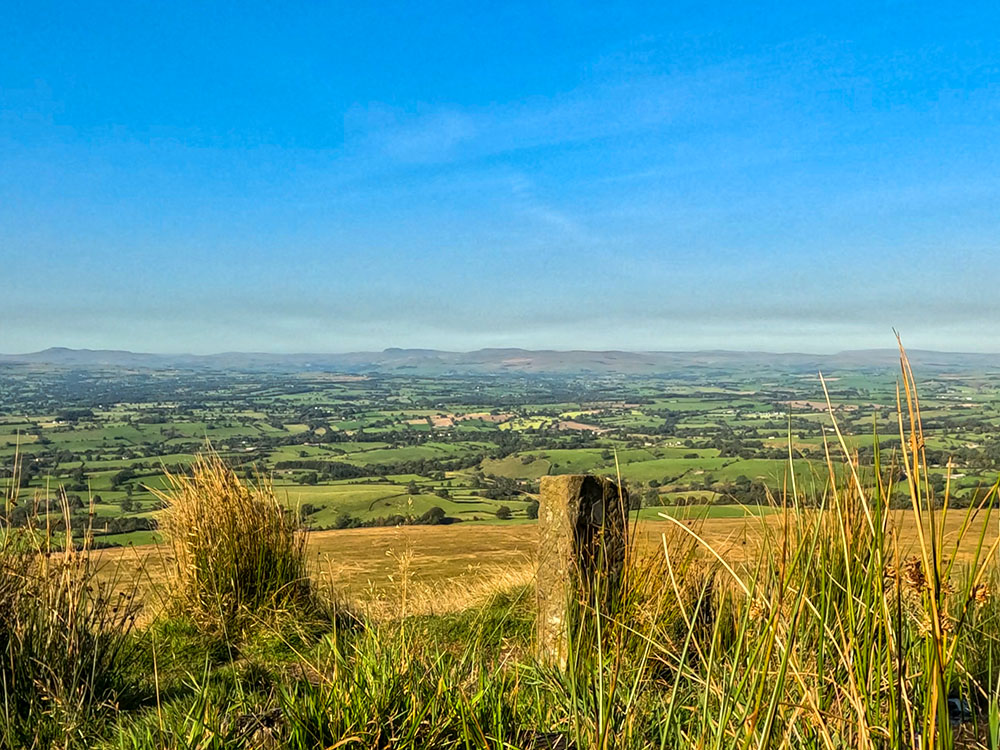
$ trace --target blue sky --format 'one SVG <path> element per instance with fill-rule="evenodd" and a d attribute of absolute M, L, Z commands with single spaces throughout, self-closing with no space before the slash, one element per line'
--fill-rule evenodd
<path fill-rule="evenodd" d="M 911 347 L 1000 352 L 997 260 L 1000 235 L 1000 6 L 994 3 L 400 3 L 6 3 L 0 35 L 0 352 L 30 351 L 54 345 L 175 352 L 368 350 L 389 346 L 671 349 L 715 348 L 816 351 L 892 346 L 894 325 Z"/>

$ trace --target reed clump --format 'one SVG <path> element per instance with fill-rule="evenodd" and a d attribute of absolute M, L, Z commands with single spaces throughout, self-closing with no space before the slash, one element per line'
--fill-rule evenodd
<path fill-rule="evenodd" d="M 263 477 L 247 483 L 213 451 L 196 457 L 189 474 L 167 474 L 167 489 L 156 493 L 165 505 L 157 520 L 172 553 L 173 564 L 168 585 L 174 609 L 208 632 L 236 641 L 247 628 L 268 618 L 319 614 L 321 607 L 310 581 L 305 551 L 306 535 L 295 516 L 280 503 L 269 481 Z"/>
<path fill-rule="evenodd" d="M 915 748 L 1000 747 L 1000 610 L 995 597 L 1000 539 L 990 539 L 997 484 L 971 509 L 951 509 L 949 490 L 933 496 L 915 385 L 905 354 L 901 352 L 902 376 L 897 407 L 901 450 L 892 456 L 876 451 L 873 465 L 862 466 L 832 421 L 835 443 L 827 447 L 827 480 L 805 505 L 794 482 L 774 500 L 779 522 L 761 520 L 754 553 L 734 560 L 709 544 L 694 527 L 672 520 L 672 532 L 663 539 L 662 562 L 634 565 L 624 608 L 604 625 L 613 638 L 590 674 L 569 674 L 570 683 L 552 688 L 575 696 L 570 735 L 580 746 L 652 748 Z M 893 497 L 900 489 L 910 495 L 909 511 L 891 510 Z"/>
<path fill-rule="evenodd" d="M 65 747 L 83 745 L 123 708 L 131 708 L 139 696 L 136 665 L 140 654 L 132 633 L 139 608 L 132 589 L 120 587 L 116 578 L 101 571 L 91 555 L 86 532 L 80 547 L 75 547 L 70 528 L 70 514 L 64 492 L 60 493 L 63 509 L 61 524 L 66 533 L 54 534 L 48 509 L 40 513 L 37 497 L 27 526 L 15 528 L 4 522 L 0 526 L 0 749 Z M 14 475 L 6 494 L 4 520 L 19 501 L 18 480 L 19 462 L 15 459 Z"/>

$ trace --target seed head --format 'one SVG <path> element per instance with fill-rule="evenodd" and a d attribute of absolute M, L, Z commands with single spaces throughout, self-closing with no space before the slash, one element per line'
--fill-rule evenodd
<path fill-rule="evenodd" d="M 927 578 L 924 571 L 922 561 L 916 557 L 911 557 L 904 561 L 900 571 L 903 584 L 916 593 L 920 593 L 929 588 Z"/>
<path fill-rule="evenodd" d="M 984 605 L 991 597 L 991 592 L 987 583 L 977 583 L 971 588 L 969 597 L 971 601 L 980 606 Z"/>
<path fill-rule="evenodd" d="M 766 608 L 763 602 L 759 599 L 754 599 L 750 605 L 748 614 L 750 621 L 757 622 L 765 618 L 766 613 Z"/>

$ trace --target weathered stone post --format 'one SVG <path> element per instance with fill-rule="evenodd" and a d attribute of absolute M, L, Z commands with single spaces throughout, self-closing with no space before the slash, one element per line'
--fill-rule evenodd
<path fill-rule="evenodd" d="M 538 612 L 537 636 L 538 658 L 544 663 L 566 669 L 571 642 L 575 653 L 579 654 L 596 645 L 597 630 L 595 612 L 606 614 L 613 610 L 619 594 L 628 543 L 628 496 L 626 490 L 610 479 L 586 475 L 542 476 L 540 487 L 538 567 L 536 581 Z"/>

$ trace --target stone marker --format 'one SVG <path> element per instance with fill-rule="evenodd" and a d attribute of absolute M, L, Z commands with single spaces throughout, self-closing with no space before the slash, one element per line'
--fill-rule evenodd
<path fill-rule="evenodd" d="M 612 610 L 619 591 L 628 543 L 628 494 L 612 480 L 588 475 L 542 476 L 540 486 L 538 566 L 536 580 L 538 612 L 537 637 L 538 657 L 544 663 L 566 669 L 570 642 L 574 642 L 574 652 L 579 654 L 596 644 L 595 609 L 605 614 Z"/>

